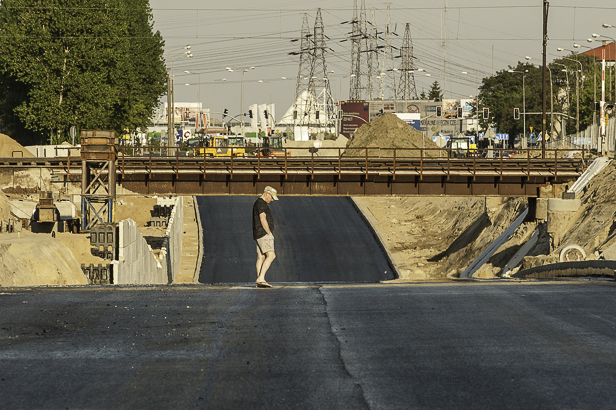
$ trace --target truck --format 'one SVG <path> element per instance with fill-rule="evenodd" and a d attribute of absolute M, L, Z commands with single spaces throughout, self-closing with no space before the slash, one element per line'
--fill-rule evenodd
<path fill-rule="evenodd" d="M 473 141 L 472 137 L 468 136 L 461 135 L 457 137 L 451 137 L 448 141 L 446 146 L 449 150 L 450 157 L 455 157 L 459 158 L 476 156 L 478 154 L 477 146 Z"/>
<path fill-rule="evenodd" d="M 282 139 L 284 137 L 277 135 L 270 136 L 262 137 L 263 140 L 260 147 L 256 149 L 255 155 L 262 157 L 266 157 L 273 158 L 279 157 L 290 156 L 292 152 L 287 151 L 283 148 Z"/>

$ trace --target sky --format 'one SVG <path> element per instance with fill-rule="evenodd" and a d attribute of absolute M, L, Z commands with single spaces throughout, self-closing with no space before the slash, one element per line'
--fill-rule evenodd
<path fill-rule="evenodd" d="M 351 42 L 347 40 L 352 28 L 347 22 L 353 19 L 353 0 L 324 1 L 270 0 L 228 0 L 219 2 L 194 0 L 150 0 L 154 21 L 154 29 L 160 31 L 165 41 L 165 56 L 168 67 L 173 70 L 176 102 L 202 102 L 203 107 L 221 113 L 225 108 L 233 115 L 248 111 L 248 105 L 275 103 L 278 118 L 293 104 L 299 65 L 299 49 L 304 14 L 312 31 L 320 7 L 328 50 L 326 61 L 333 100 L 348 100 L 351 63 Z M 542 63 L 543 0 L 522 0 L 515 2 L 496 0 L 436 0 L 432 2 L 413 0 L 382 2 L 364 0 L 367 19 L 382 32 L 387 22 L 387 5 L 389 3 L 394 47 L 401 47 L 407 22 L 410 26 L 415 67 L 425 71 L 414 73 L 417 93 L 428 92 L 432 83 L 437 80 L 446 98 L 465 98 L 476 95 L 481 79 L 512 66 L 530 56 L 537 65 Z M 604 0 L 581 2 L 577 0 L 551 1 L 549 5 L 547 62 L 570 53 L 556 49 L 575 50 L 573 44 L 578 43 L 582 52 L 600 44 L 585 41 L 594 33 L 616 38 L 616 28 L 602 28 L 602 23 L 616 25 L 616 2 Z M 188 44 L 193 58 L 188 58 L 183 54 Z M 363 0 L 356 0 L 359 10 Z M 395 65 L 400 64 L 401 59 L 395 59 Z M 242 110 L 242 88 L 244 105 Z"/>

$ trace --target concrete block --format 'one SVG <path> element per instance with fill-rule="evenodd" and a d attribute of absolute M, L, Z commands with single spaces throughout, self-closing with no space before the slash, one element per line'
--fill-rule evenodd
<path fill-rule="evenodd" d="M 54 203 L 60 215 L 60 220 L 67 220 L 76 218 L 76 210 L 75 206 L 72 202 L 68 201 L 59 201 Z"/>
<path fill-rule="evenodd" d="M 15 216 L 21 219 L 28 219 L 32 218 L 37 206 L 38 202 L 28 201 L 14 201 L 10 201 L 11 211 Z"/>
<path fill-rule="evenodd" d="M 548 199 L 546 198 L 538 198 L 537 200 L 536 215 L 536 219 L 545 221 L 546 219 L 547 221 L 548 209 Z"/>
<path fill-rule="evenodd" d="M 614 243 L 603 251 L 603 255 L 604 259 L 609 260 L 616 260 L 616 243 Z"/>
<path fill-rule="evenodd" d="M 574 212 L 578 210 L 581 206 L 581 199 L 569 199 L 553 198 L 549 198 L 547 208 L 548 211 L 557 212 Z"/>

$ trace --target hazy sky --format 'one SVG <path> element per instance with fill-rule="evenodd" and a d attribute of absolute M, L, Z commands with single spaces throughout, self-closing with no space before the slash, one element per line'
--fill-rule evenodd
<path fill-rule="evenodd" d="M 317 9 L 321 8 L 328 48 L 327 65 L 334 99 L 348 99 L 351 41 L 344 41 L 351 30 L 351 24 L 341 24 L 353 18 L 353 0 L 330 1 L 230 0 L 217 2 L 193 0 L 150 0 L 155 22 L 154 27 L 164 36 L 167 60 L 175 75 L 175 101 L 203 102 L 203 106 L 219 112 L 226 108 L 233 114 L 240 113 L 242 68 L 255 67 L 244 74 L 244 112 L 254 103 L 276 103 L 277 118 L 281 116 L 293 102 L 300 57 L 288 54 L 299 51 L 300 37 L 303 15 L 307 13 L 310 30 L 314 27 Z M 417 72 L 415 76 L 417 93 L 428 90 L 433 81 L 438 81 L 448 98 L 465 98 L 476 93 L 477 84 L 481 79 L 531 56 L 540 64 L 542 45 L 542 0 L 522 0 L 518 2 L 495 0 L 438 0 L 433 2 L 408 0 L 390 3 L 392 28 L 400 36 L 394 37 L 393 46 L 401 46 L 406 24 L 410 23 L 416 68 L 423 68 L 431 77 Z M 585 42 L 592 33 L 616 37 L 616 29 L 603 29 L 602 23 L 616 24 L 616 2 L 604 0 L 582 1 L 576 0 L 554 1 L 550 2 L 548 30 L 548 53 L 565 56 L 557 48 L 573 49 L 573 42 L 594 47 L 601 44 Z M 382 31 L 387 21 L 387 3 L 365 0 L 368 19 Z M 190 45 L 194 58 L 185 58 L 179 48 Z M 230 74 L 224 67 L 231 67 L 236 70 Z M 357 0 L 359 9 L 363 0 Z"/>

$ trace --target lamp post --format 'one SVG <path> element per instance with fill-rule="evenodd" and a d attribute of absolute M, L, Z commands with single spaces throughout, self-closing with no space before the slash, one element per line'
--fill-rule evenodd
<path fill-rule="evenodd" d="M 168 145 L 173 135 L 175 135 L 174 128 L 174 118 L 175 114 L 174 107 L 174 83 L 173 66 L 174 62 L 181 58 L 192 58 L 193 56 L 190 50 L 191 46 L 189 45 L 170 51 L 167 56 L 167 60 L 170 60 L 171 66 L 170 71 L 168 68 L 167 79 L 168 86 L 167 95 L 168 93 L 167 99 L 168 107 L 167 111 L 168 119 Z M 177 51 L 183 51 L 178 54 Z"/>
<path fill-rule="evenodd" d="M 553 88 L 552 73 L 550 67 L 546 65 L 545 67 L 546 67 L 549 72 L 550 78 L 550 133 L 554 132 L 553 131 Z M 542 147 L 545 147 L 545 136 L 546 135 L 542 136 Z M 525 59 L 530 61 L 531 60 L 537 60 L 529 56 L 526 56 Z"/>
<path fill-rule="evenodd" d="M 478 94 L 479 96 L 478 79 L 477 71 L 475 71 L 475 81 L 476 101 L 476 116 L 475 120 L 476 122 L 475 126 L 477 135 L 477 138 L 476 143 L 478 143 L 479 135 L 479 101 Z M 467 75 L 470 74 L 466 71 L 462 71 L 461 74 Z"/>
<path fill-rule="evenodd" d="M 579 96 L 580 98 L 579 91 L 579 81 L 580 83 L 579 74 L 577 73 L 582 73 L 582 71 L 583 67 L 581 62 L 577 60 L 569 58 L 563 57 L 562 56 L 563 59 L 576 62 L 580 65 L 580 67 L 578 71 L 576 71 L 576 96 L 577 100 L 576 105 L 576 131 L 579 135 L 580 130 L 579 129 Z M 563 51 L 567 49 L 561 48 L 557 48 L 558 51 Z M 566 50 L 574 53 L 576 53 L 572 50 Z"/>
<path fill-rule="evenodd" d="M 241 107 L 240 111 L 241 111 L 242 122 L 241 126 L 242 132 L 242 136 L 245 136 L 245 132 L 244 109 L 244 74 L 250 70 L 254 70 L 256 67 L 253 66 L 249 67 L 240 69 L 242 74 L 241 85 Z M 235 72 L 233 68 L 229 67 L 224 68 L 229 72 Z"/>
<path fill-rule="evenodd" d="M 602 79 L 601 90 L 600 113 L 600 117 L 601 151 L 602 155 L 605 155 L 605 113 L 604 109 L 605 101 L 605 47 L 602 50 Z M 595 41 L 594 39 L 590 38 L 586 41 L 591 42 Z M 593 33 L 593 37 L 595 36 Z"/>
<path fill-rule="evenodd" d="M 528 72 L 529 70 L 527 69 L 522 72 L 523 71 L 519 71 L 509 70 L 510 73 L 519 73 L 523 74 L 523 125 L 524 131 L 523 135 L 523 138 L 526 139 L 526 132 L 525 111 L 525 76 Z"/>
<path fill-rule="evenodd" d="M 200 73 L 192 72 L 188 70 L 185 70 L 184 73 L 189 74 L 193 74 L 198 75 L 198 82 L 199 80 L 198 87 L 198 96 L 199 110 L 197 119 L 196 124 L 195 123 L 197 129 L 198 128 L 199 120 L 200 122 L 203 107 L 203 103 L 202 102 L 200 93 L 201 85 L 201 77 L 200 79 L 201 74 L 205 74 L 204 73 Z M 187 84 L 185 85 L 189 85 L 191 84 Z"/>
<path fill-rule="evenodd" d="M 594 83 L 593 84 L 593 105 L 594 105 L 597 100 L 596 91 L 596 57 L 595 58 L 593 62 L 593 79 Z M 581 48 L 579 47 L 587 48 L 591 50 L 593 48 L 586 46 L 581 45 L 574 42 L 573 47 L 576 48 Z M 596 123 L 596 111 L 593 106 L 593 124 L 594 126 Z"/>
<path fill-rule="evenodd" d="M 592 33 L 592 39 L 588 40 L 598 41 L 594 39 L 604 38 L 612 40 L 613 43 L 616 44 L 616 40 L 613 38 L 608 36 Z M 608 73 L 609 77 L 608 81 L 609 81 L 608 87 L 609 93 L 609 99 L 613 101 L 612 96 L 612 89 L 611 85 L 612 77 L 612 72 Z M 609 44 L 606 40 L 602 40 L 602 46 L 604 46 L 604 50 L 607 49 L 608 51 L 608 61 L 610 58 L 614 58 L 609 51 L 610 51 Z M 616 98 L 616 78 L 614 84 L 614 98 Z"/>

